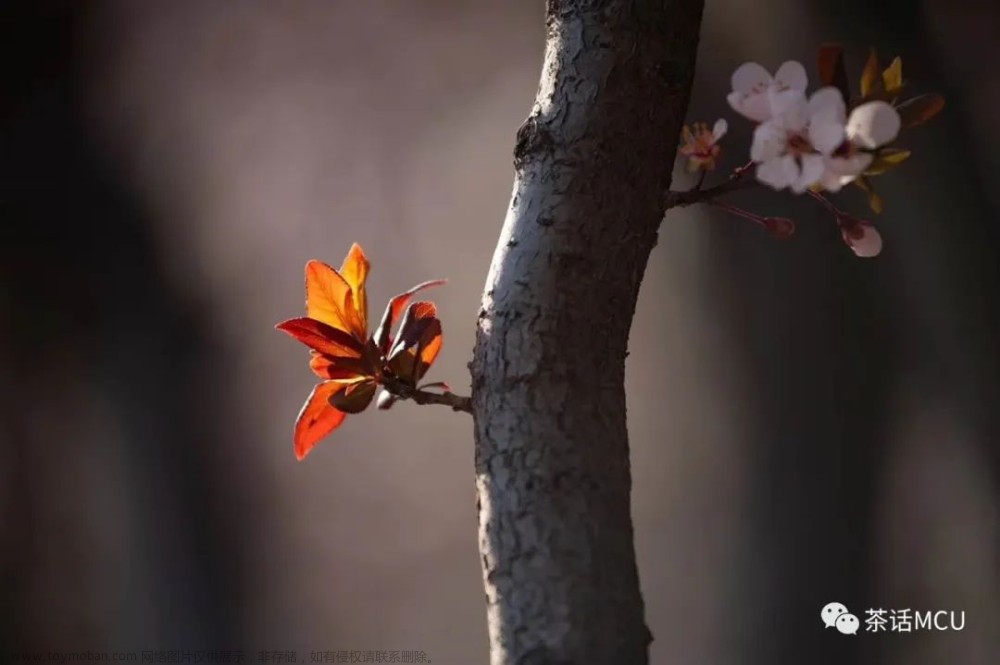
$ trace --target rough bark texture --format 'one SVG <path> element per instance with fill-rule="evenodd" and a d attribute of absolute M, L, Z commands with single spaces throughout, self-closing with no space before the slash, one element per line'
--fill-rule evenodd
<path fill-rule="evenodd" d="M 624 371 L 627 341 L 640 281 L 656 238 L 693 75 L 703 0 L 550 0 L 547 9 L 548 41 L 541 80 L 533 112 L 518 132 L 515 153 L 516 175 L 512 199 L 486 285 L 472 369 L 481 547 L 493 664 L 645 664 L 651 635 L 645 625 L 633 545 Z"/>

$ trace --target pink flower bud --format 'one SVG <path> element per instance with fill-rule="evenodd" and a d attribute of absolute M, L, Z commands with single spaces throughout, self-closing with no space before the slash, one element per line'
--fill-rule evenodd
<path fill-rule="evenodd" d="M 844 241 L 858 257 L 866 258 L 875 257 L 881 252 L 882 246 L 881 236 L 874 226 L 867 222 L 861 221 L 851 224 L 842 224 L 841 229 Z"/>

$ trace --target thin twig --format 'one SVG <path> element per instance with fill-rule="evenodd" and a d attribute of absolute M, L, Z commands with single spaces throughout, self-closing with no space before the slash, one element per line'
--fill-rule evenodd
<path fill-rule="evenodd" d="M 676 207 L 682 207 L 709 201 L 724 195 L 737 191 L 750 188 L 757 184 L 754 180 L 745 177 L 752 165 L 752 162 L 735 170 L 727 181 L 706 189 L 701 189 L 701 181 L 694 189 L 683 191 L 667 191 L 664 204 L 666 210 Z"/>
<path fill-rule="evenodd" d="M 431 392 L 412 387 L 406 383 L 392 378 L 383 378 L 383 385 L 388 392 L 399 399 L 410 400 L 420 405 L 437 404 L 448 406 L 457 411 L 472 413 L 471 401 L 469 397 L 462 396 L 446 391 L 441 393 Z"/>
<path fill-rule="evenodd" d="M 439 404 L 449 406 L 455 411 L 460 411 L 472 414 L 471 400 L 470 397 L 460 396 L 450 392 L 439 393 L 435 393 L 424 391 L 418 389 L 413 391 L 409 398 L 417 404 Z"/>

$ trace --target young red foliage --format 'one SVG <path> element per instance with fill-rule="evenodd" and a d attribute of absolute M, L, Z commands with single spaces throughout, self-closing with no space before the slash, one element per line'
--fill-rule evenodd
<path fill-rule="evenodd" d="M 359 413 L 369 406 L 379 385 L 389 378 L 414 386 L 437 357 L 443 338 L 434 303 L 420 302 L 407 306 L 412 296 L 420 290 L 444 283 L 440 280 L 425 282 L 391 299 L 374 335 L 368 335 L 368 312 L 365 285 L 370 265 L 360 245 L 354 243 L 347 255 L 339 271 L 320 261 L 310 260 L 305 267 L 306 316 L 283 321 L 275 327 L 311 348 L 310 369 L 324 381 L 314 387 L 297 417 L 294 430 L 294 448 L 297 459 L 303 460 L 316 444 L 341 425 L 347 414 Z M 395 337 L 391 331 L 398 321 L 400 326 Z"/>

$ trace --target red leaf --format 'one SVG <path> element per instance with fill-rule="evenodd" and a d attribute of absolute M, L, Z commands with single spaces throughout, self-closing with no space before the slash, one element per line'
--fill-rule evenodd
<path fill-rule="evenodd" d="M 371 377 L 373 373 L 372 369 L 363 358 L 354 358 L 332 357 L 313 351 L 309 365 L 313 372 L 322 379 L 336 380 L 342 383 L 350 383 L 360 381 Z"/>
<path fill-rule="evenodd" d="M 326 355 L 356 358 L 361 356 L 363 345 L 346 332 L 332 327 L 320 321 L 307 317 L 291 319 L 280 323 L 274 326 L 312 349 Z"/>
<path fill-rule="evenodd" d="M 303 406 L 296 420 L 294 432 L 294 447 L 296 458 L 301 461 L 319 441 L 327 436 L 341 424 L 347 415 L 330 405 L 330 399 L 335 392 L 343 388 L 342 384 L 332 381 L 328 381 L 316 385 Z"/>
<path fill-rule="evenodd" d="M 926 122 L 935 116 L 943 109 L 946 100 L 940 95 L 931 93 L 919 95 L 904 102 L 896 107 L 902 122 L 902 129 L 908 129 Z"/>
<path fill-rule="evenodd" d="M 850 98 L 849 86 L 841 44 L 831 43 L 821 45 L 818 57 L 819 78 L 823 86 L 833 86 L 840 90 L 845 100 Z"/>
<path fill-rule="evenodd" d="M 330 404 L 338 410 L 350 414 L 356 414 L 366 409 L 373 399 L 377 385 L 374 381 L 370 380 L 347 385 L 335 392 L 330 398 Z"/>
<path fill-rule="evenodd" d="M 436 307 L 430 302 L 419 302 L 411 305 L 403 316 L 398 335 L 388 359 L 390 369 L 399 377 L 414 385 L 422 378 L 436 358 L 443 344 L 442 325 L 436 317 Z"/>
<path fill-rule="evenodd" d="M 445 279 L 429 281 L 419 284 L 407 291 L 394 297 L 387 306 L 379 326 L 374 335 L 375 340 L 379 349 L 382 353 L 387 353 L 392 340 L 391 329 L 397 322 L 412 296 L 421 290 L 446 283 Z"/>
<path fill-rule="evenodd" d="M 435 318 L 425 330 L 421 336 L 420 342 L 417 349 L 417 355 L 420 361 L 415 379 L 418 380 L 423 376 L 435 360 L 440 351 L 443 344 L 443 334 L 441 322 Z"/>
<path fill-rule="evenodd" d="M 401 320 L 396 338 L 388 355 L 390 358 L 403 350 L 415 346 L 419 341 L 425 329 L 436 316 L 436 306 L 430 302 L 421 301 L 411 304 L 404 313 Z"/>

